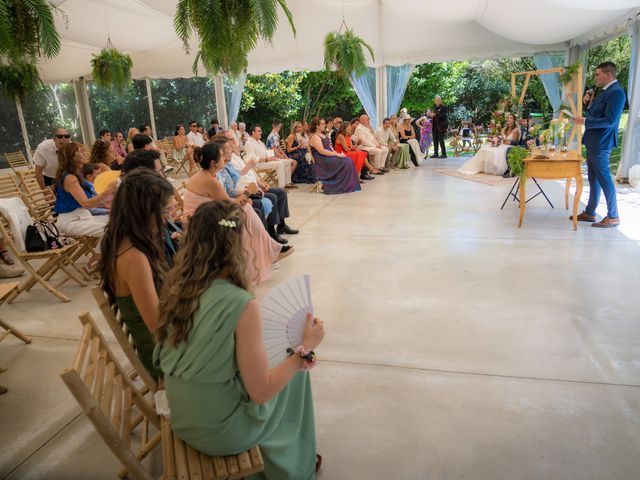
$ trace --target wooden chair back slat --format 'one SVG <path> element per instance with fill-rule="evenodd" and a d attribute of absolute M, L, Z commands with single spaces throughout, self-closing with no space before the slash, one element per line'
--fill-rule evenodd
<path fill-rule="evenodd" d="M 22 152 L 21 150 L 16 152 L 5 153 L 4 155 L 7 161 L 14 172 L 17 172 L 21 168 L 30 168 L 30 164 Z"/>

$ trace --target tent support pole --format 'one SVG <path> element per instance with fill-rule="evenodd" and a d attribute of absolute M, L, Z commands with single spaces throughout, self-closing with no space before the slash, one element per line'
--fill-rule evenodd
<path fill-rule="evenodd" d="M 83 76 L 73 82 L 78 114 L 79 115 L 81 131 L 84 144 L 91 145 L 95 140 L 95 135 L 91 112 L 89 104 L 87 86 Z"/>
<path fill-rule="evenodd" d="M 31 149 L 27 130 L 23 112 L 20 100 L 16 97 L 15 101 L 17 110 L 18 117 L 21 129 L 21 131 L 28 159 L 30 164 L 32 163 Z"/>
<path fill-rule="evenodd" d="M 151 84 L 150 80 L 146 77 L 145 82 L 146 88 L 148 101 L 148 105 L 150 120 L 152 130 L 153 138 L 158 139 L 158 135 L 155 122 L 155 117 L 153 105 L 153 101 Z"/>
<path fill-rule="evenodd" d="M 217 117 L 220 126 L 221 126 L 225 129 L 229 129 L 228 121 L 228 117 L 226 105 L 223 76 L 221 75 L 216 75 L 214 78 L 214 87 L 216 106 Z"/>

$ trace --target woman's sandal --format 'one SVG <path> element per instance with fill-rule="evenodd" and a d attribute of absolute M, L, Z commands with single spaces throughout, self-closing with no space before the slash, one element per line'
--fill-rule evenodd
<path fill-rule="evenodd" d="M 315 472 L 317 473 L 321 467 L 322 463 L 322 456 L 318 454 L 316 454 L 316 461 Z"/>
<path fill-rule="evenodd" d="M 8 251 L 6 250 L 2 250 L 4 251 L 0 251 L 0 261 L 1 261 L 5 264 L 11 266 L 15 265 L 15 261 L 10 257 Z"/>

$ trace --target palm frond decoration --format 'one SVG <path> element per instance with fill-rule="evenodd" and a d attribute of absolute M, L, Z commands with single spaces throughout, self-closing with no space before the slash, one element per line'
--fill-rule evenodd
<path fill-rule="evenodd" d="M 364 47 L 368 50 L 372 60 L 376 61 L 372 47 L 362 39 L 355 34 L 352 29 L 346 28 L 344 32 L 338 31 L 329 32 L 325 37 L 324 42 L 324 66 L 327 71 L 335 70 L 339 74 L 348 78 L 353 74 L 357 76 L 366 73 L 367 69 Z"/>
<path fill-rule="evenodd" d="M 33 59 L 43 56 L 47 58 L 53 58 L 60 52 L 61 44 L 60 38 L 55 26 L 53 11 L 58 8 L 47 0 L 0 0 L 0 54 L 13 58 L 28 58 Z"/>
<path fill-rule="evenodd" d="M 284 0 L 179 0 L 174 18 L 174 28 L 178 37 L 182 40 L 185 50 L 189 52 L 189 40 L 194 33 L 199 40 L 198 51 L 193 67 L 195 74 L 200 60 L 210 75 L 222 73 L 235 77 L 246 71 L 248 64 L 247 55 L 255 47 L 260 39 L 271 42 L 278 24 L 278 7 L 283 10 L 294 33 L 296 33 L 293 17 Z"/>
<path fill-rule="evenodd" d="M 0 65 L 0 86 L 5 97 L 22 99 L 42 85 L 42 82 L 35 64 L 30 61 L 17 59 L 19 60 L 12 60 L 8 65 Z"/>
<path fill-rule="evenodd" d="M 92 76 L 95 83 L 100 86 L 107 89 L 111 89 L 122 92 L 131 79 L 132 60 L 130 56 L 110 46 L 102 49 L 99 55 L 93 55 L 91 62 L 92 68 Z"/>

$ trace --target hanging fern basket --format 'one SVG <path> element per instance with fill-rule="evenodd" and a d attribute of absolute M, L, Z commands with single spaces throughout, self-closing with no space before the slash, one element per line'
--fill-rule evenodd
<path fill-rule="evenodd" d="M 3 93 L 6 98 L 14 98 L 23 99 L 42 85 L 39 73 L 34 63 L 26 60 L 12 60 L 10 64 L 4 65 L 0 64 L 0 85 Z"/>
<path fill-rule="evenodd" d="M 130 56 L 112 47 L 103 48 L 99 55 L 93 55 L 91 62 L 93 79 L 96 84 L 103 88 L 111 90 L 115 90 L 122 93 L 131 80 L 132 60 Z"/>
<path fill-rule="evenodd" d="M 374 53 L 372 47 L 354 33 L 352 29 L 346 28 L 342 32 L 342 28 L 338 31 L 329 32 L 325 37 L 324 42 L 324 64 L 327 71 L 335 70 L 341 75 L 348 78 L 354 75 L 359 76 L 367 72 L 367 68 L 365 54 L 365 49 L 368 50 L 372 60 L 375 61 Z"/>

